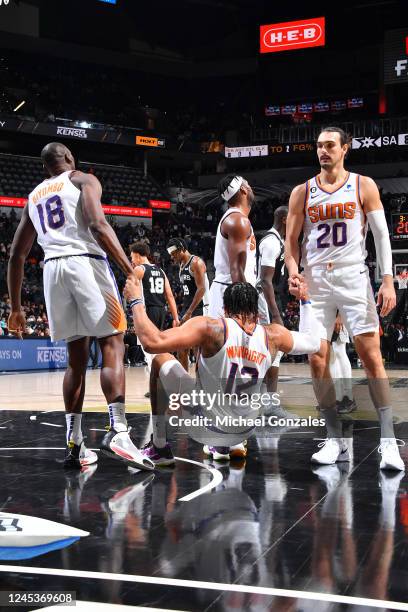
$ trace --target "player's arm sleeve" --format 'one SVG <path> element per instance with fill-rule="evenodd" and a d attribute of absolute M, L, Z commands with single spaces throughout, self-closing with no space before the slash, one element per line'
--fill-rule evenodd
<path fill-rule="evenodd" d="M 293 355 L 312 354 L 318 352 L 320 349 L 320 334 L 318 333 L 319 325 L 315 317 L 310 301 L 307 301 L 300 304 L 301 313 L 299 331 L 292 331 L 290 332 L 293 342 L 293 346 L 289 353 Z"/>
<path fill-rule="evenodd" d="M 389 275 L 393 276 L 392 261 L 392 253 L 388 227 L 385 216 L 384 210 L 382 208 L 367 212 L 367 219 L 373 234 L 378 262 L 383 275 Z"/>

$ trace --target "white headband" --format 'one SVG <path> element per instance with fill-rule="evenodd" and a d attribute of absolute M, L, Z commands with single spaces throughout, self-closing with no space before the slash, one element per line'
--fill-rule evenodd
<path fill-rule="evenodd" d="M 227 188 L 221 195 L 221 196 L 224 200 L 228 202 L 239 190 L 243 184 L 244 180 L 241 176 L 235 176 L 232 180 Z"/>
<path fill-rule="evenodd" d="M 174 245 L 171 246 L 167 248 L 167 252 L 171 255 L 174 251 L 178 250 L 178 247 Z"/>

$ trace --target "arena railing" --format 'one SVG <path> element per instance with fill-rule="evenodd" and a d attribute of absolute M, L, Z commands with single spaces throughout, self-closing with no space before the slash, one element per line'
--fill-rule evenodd
<path fill-rule="evenodd" d="M 354 137 L 363 137 L 369 135 L 383 136 L 401 133 L 408 133 L 408 116 L 401 117 L 368 119 L 356 121 L 336 121 L 336 119 L 332 119 L 322 122 L 305 125 L 268 127 L 256 127 L 251 130 L 251 142 L 259 144 L 270 142 L 276 142 L 282 144 L 315 142 L 322 128 L 329 124 L 333 124 L 341 128 Z"/>

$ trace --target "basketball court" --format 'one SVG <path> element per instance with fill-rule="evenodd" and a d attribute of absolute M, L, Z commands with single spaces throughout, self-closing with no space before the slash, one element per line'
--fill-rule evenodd
<path fill-rule="evenodd" d="M 0 566 L 2 591 L 52 591 L 76 593 L 77 610 L 119 610 L 134 606 L 149 609 L 194 610 L 330 610 L 407 609 L 408 571 L 406 542 L 408 535 L 408 477 L 402 473 L 379 473 L 377 449 L 379 430 L 370 407 L 362 370 L 354 370 L 354 391 L 359 410 L 343 417 L 346 437 L 354 436 L 352 462 L 328 466 L 312 466 L 310 456 L 325 435 L 323 428 L 278 428 L 269 438 L 259 432 L 248 441 L 248 458 L 226 464 L 206 460 L 199 445 L 178 432 L 171 438 L 176 466 L 143 473 L 101 456 L 98 463 L 79 473 L 63 471 L 65 424 L 61 391 L 63 372 L 12 374 L 1 376 L 1 475 L 0 518 L 5 532 L 10 524 L 4 517 L 18 515 L 36 517 L 81 530 L 86 534 L 67 544 L 65 540 L 48 552 L 36 547 L 26 550 L 26 559 L 14 549 L 4 548 Z M 285 407 L 302 417 L 317 415 L 307 365 L 282 364 L 279 385 Z M 147 438 L 150 407 L 143 395 L 147 389 L 147 374 L 142 367 L 127 369 L 128 410 L 133 439 L 140 446 Z M 88 446 L 98 451 L 108 420 L 99 386 L 99 370 L 88 371 L 84 426 Z M 402 411 L 408 383 L 404 371 L 390 370 L 397 438 L 408 441 L 408 427 Z M 40 609 L 40 605 L 25 605 L 27 610 Z M 400 452 L 407 461 L 406 446 Z"/>

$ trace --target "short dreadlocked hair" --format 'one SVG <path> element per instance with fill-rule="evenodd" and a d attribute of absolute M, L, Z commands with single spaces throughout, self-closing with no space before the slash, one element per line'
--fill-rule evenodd
<path fill-rule="evenodd" d="M 227 287 L 224 293 L 223 299 L 225 314 L 230 317 L 236 315 L 240 315 L 245 319 L 254 317 L 255 319 L 258 315 L 258 292 L 249 282 L 235 282 Z"/>

